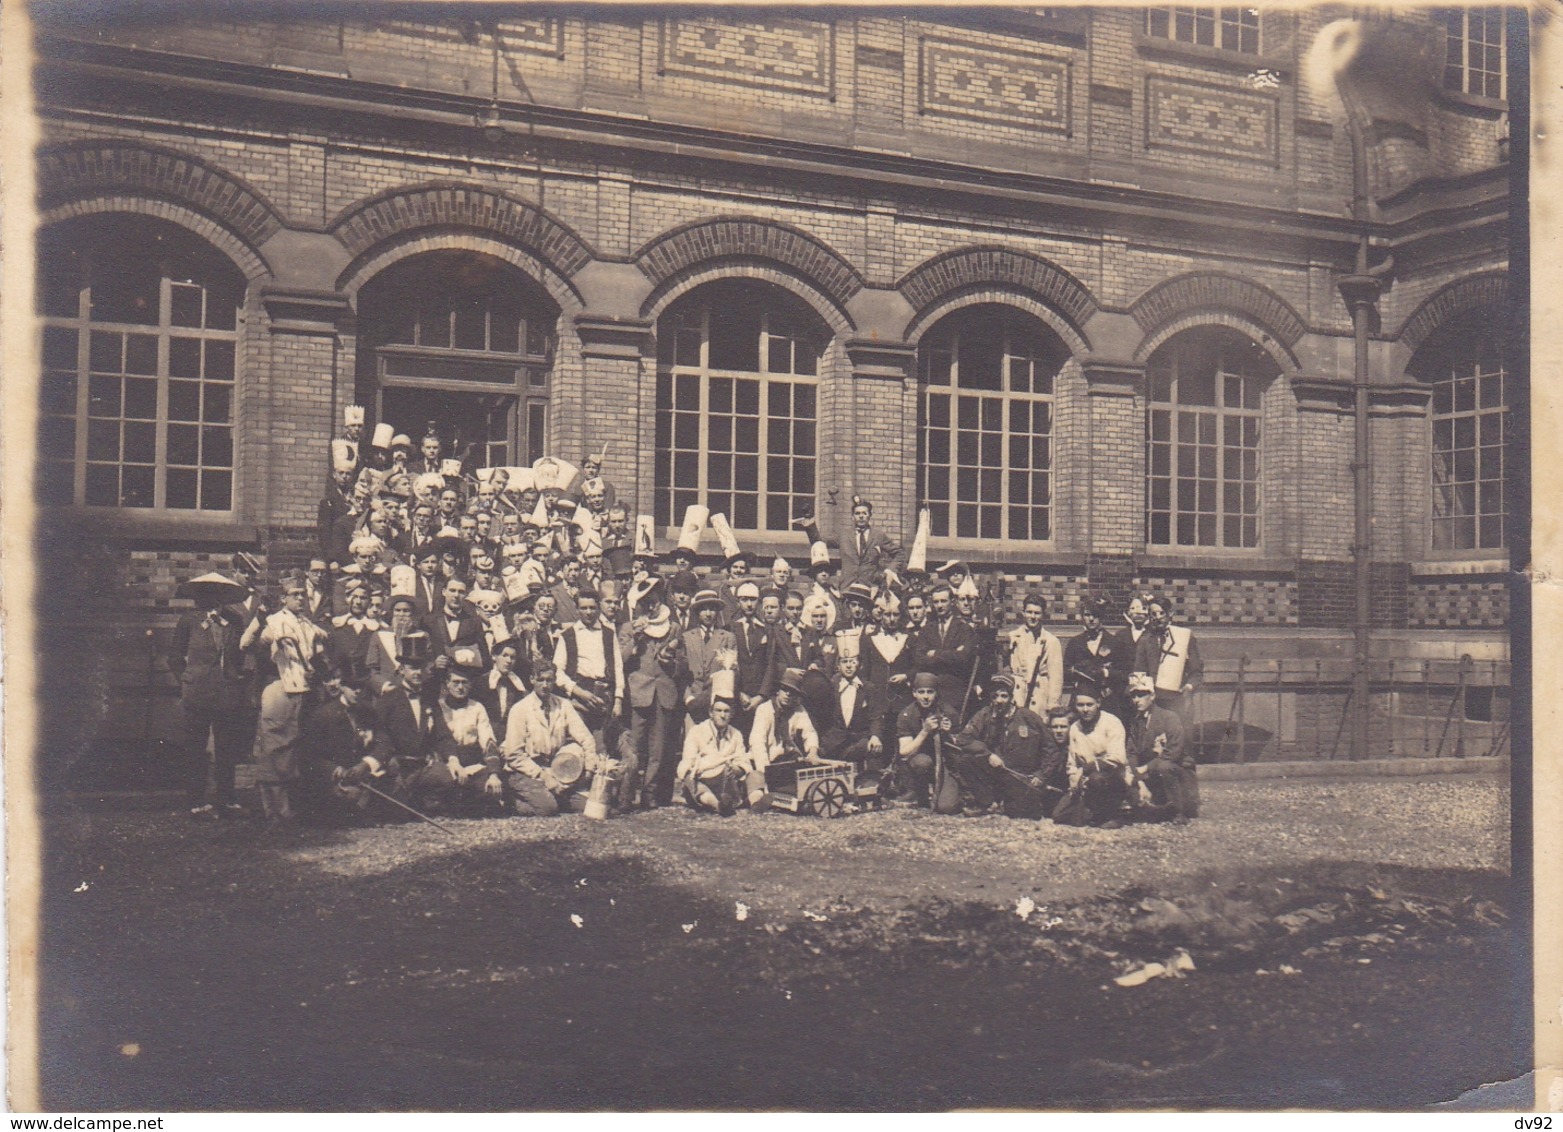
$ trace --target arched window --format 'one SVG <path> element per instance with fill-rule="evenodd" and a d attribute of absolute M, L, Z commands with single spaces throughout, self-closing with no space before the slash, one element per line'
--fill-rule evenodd
<path fill-rule="evenodd" d="M 1504 365 L 1501 338 L 1491 319 L 1473 317 L 1444 328 L 1418 350 L 1409 372 L 1432 387 L 1431 420 L 1432 548 L 1442 551 L 1501 549 L 1506 546 L 1505 453 L 1511 391 Z"/>
<path fill-rule="evenodd" d="M 1218 326 L 1181 332 L 1159 348 L 1148 363 L 1147 532 L 1150 545 L 1184 547 L 1255 548 L 1259 546 L 1262 497 L 1260 479 L 1262 394 L 1280 370 L 1268 354 L 1245 334 Z"/>
<path fill-rule="evenodd" d="M 145 217 L 96 216 L 67 221 L 40 234 L 37 301 L 43 324 L 37 498 L 41 504 L 218 512 L 234 510 L 234 437 L 239 317 L 245 285 L 244 277 L 217 249 L 175 225 Z"/>
<path fill-rule="evenodd" d="M 1053 405 L 1058 374 L 1069 355 L 1066 346 L 1050 329 L 1033 317 L 1000 305 L 981 305 L 952 314 L 931 329 L 920 344 L 921 418 L 919 437 L 922 500 L 930 511 L 932 536 L 1043 541 L 1051 537 L 1051 489 Z"/>
<path fill-rule="evenodd" d="M 358 357 L 358 396 L 373 405 L 377 421 L 386 421 L 418 443 L 432 422 L 446 455 L 462 459 L 472 468 L 526 464 L 545 454 L 551 368 L 559 310 L 542 288 L 510 264 L 479 251 L 449 250 L 420 254 L 394 264 L 365 285 L 357 302 L 363 329 Z"/>
<path fill-rule="evenodd" d="M 786 531 L 813 500 L 816 488 L 816 437 L 818 374 L 830 331 L 806 305 L 780 287 L 744 281 L 711 283 L 678 300 L 659 320 L 656 418 L 655 517 L 662 526 L 678 524 L 688 504 L 703 503 L 738 529 Z"/>

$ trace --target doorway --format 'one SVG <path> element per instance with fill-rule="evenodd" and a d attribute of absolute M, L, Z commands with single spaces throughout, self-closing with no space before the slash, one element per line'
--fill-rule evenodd
<path fill-rule="evenodd" d="M 388 423 L 412 440 L 415 450 L 431 426 L 442 441 L 444 452 L 463 461 L 465 468 L 509 466 L 522 460 L 515 447 L 515 395 L 451 391 L 390 386 L 380 389 L 378 419 Z"/>

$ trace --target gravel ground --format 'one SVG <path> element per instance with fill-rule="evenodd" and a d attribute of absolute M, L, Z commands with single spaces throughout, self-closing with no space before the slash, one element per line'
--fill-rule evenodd
<path fill-rule="evenodd" d="M 1508 870 L 1508 783 L 1493 776 L 1450 776 L 1419 779 L 1214 783 L 1204 785 L 1202 818 L 1186 826 L 1144 825 L 1115 830 L 1079 829 L 993 817 L 966 820 L 903 807 L 827 820 L 778 813 L 720 818 L 673 809 L 597 823 L 582 818 L 450 820 L 459 836 L 450 838 L 431 828 L 401 825 L 348 831 L 332 843 L 285 851 L 291 861 L 338 876 L 373 875 L 479 848 L 561 842 L 596 859 L 640 857 L 667 883 L 692 886 L 703 894 L 808 906 L 847 895 L 856 903 L 890 907 L 922 899 L 1005 900 L 1025 893 L 1040 902 L 1082 898 L 1131 886 L 1172 889 L 1182 880 L 1236 865 L 1281 871 L 1308 862 L 1356 863 L 1422 869 Z"/>

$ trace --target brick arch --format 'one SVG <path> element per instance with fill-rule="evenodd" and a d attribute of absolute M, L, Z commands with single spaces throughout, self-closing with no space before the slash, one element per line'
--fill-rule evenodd
<path fill-rule="evenodd" d="M 251 283 L 272 274 L 269 265 L 255 250 L 229 230 L 208 217 L 189 208 L 166 201 L 137 196 L 112 196 L 73 201 L 41 213 L 38 222 L 39 230 L 78 216 L 110 214 L 124 214 L 150 216 L 177 224 L 205 240 L 227 256 Z"/>
<path fill-rule="evenodd" d="M 539 207 L 520 198 L 488 188 L 456 182 L 430 182 L 391 190 L 351 205 L 331 221 L 327 229 L 341 241 L 356 263 L 387 240 L 435 229 L 481 233 L 527 250 L 566 279 L 574 276 L 596 257 L 592 248 L 570 228 Z"/>
<path fill-rule="evenodd" d="M 830 246 L 797 228 L 773 221 L 738 216 L 693 222 L 657 236 L 642 247 L 632 257 L 636 265 L 659 290 L 670 281 L 712 261 L 757 260 L 782 265 L 843 308 L 862 288 L 863 282 L 857 270 Z"/>
<path fill-rule="evenodd" d="M 1452 319 L 1467 313 L 1483 310 L 1499 311 L 1500 319 L 1507 308 L 1507 272 L 1494 271 L 1459 280 L 1446 285 L 1422 302 L 1405 321 L 1395 337 L 1413 353 L 1440 327 Z"/>
<path fill-rule="evenodd" d="M 946 296 L 914 317 L 907 327 L 904 337 L 909 344 L 918 345 L 925 334 L 947 317 L 969 307 L 981 305 L 1001 305 L 1029 314 L 1058 336 L 1073 356 L 1080 357 L 1091 352 L 1090 342 L 1075 326 L 1052 306 L 1029 294 L 998 288 L 978 288 L 964 290 Z"/>
<path fill-rule="evenodd" d="M 833 297 L 796 275 L 761 263 L 722 263 L 709 265 L 671 279 L 665 285 L 655 289 L 641 309 L 642 316 L 655 321 L 679 298 L 706 284 L 730 279 L 750 279 L 775 285 L 800 298 L 829 328 L 834 337 L 839 338 L 856 331 L 856 324 L 834 301 Z"/>
<path fill-rule="evenodd" d="M 1173 320 L 1194 312 L 1230 312 L 1247 318 L 1290 350 L 1306 332 L 1306 324 L 1291 305 L 1270 289 L 1242 277 L 1222 272 L 1196 272 L 1177 277 L 1157 284 L 1141 295 L 1130 308 L 1130 313 L 1148 336 Z"/>
<path fill-rule="evenodd" d="M 1282 373 L 1297 373 L 1301 368 L 1297 358 L 1290 348 L 1276 338 L 1271 331 L 1248 316 L 1224 311 L 1209 313 L 1194 311 L 1172 319 L 1144 338 L 1135 354 L 1136 360 L 1145 361 L 1163 345 L 1184 332 L 1204 327 L 1219 326 L 1238 331 L 1247 336 L 1268 353 Z"/>
<path fill-rule="evenodd" d="M 1045 258 L 1009 248 L 983 246 L 958 249 L 935 256 L 907 273 L 896 286 L 918 314 L 918 322 L 929 307 L 958 293 L 975 289 L 1012 289 L 1035 297 L 1059 312 L 1078 333 L 1099 306 L 1091 292 L 1070 273 Z"/>
<path fill-rule="evenodd" d="M 188 154 L 159 146 L 121 141 L 90 140 L 49 147 L 39 153 L 37 169 L 39 210 L 49 213 L 74 202 L 107 198 L 143 198 L 180 204 L 233 233 L 252 249 L 258 248 L 283 226 L 281 216 L 265 197 L 241 179 Z"/>
<path fill-rule="evenodd" d="M 575 312 L 582 307 L 582 296 L 571 280 L 560 274 L 550 265 L 525 250 L 491 235 L 467 231 L 433 230 L 423 229 L 410 232 L 374 246 L 351 263 L 336 279 L 336 289 L 356 300 L 357 293 L 372 279 L 386 269 L 403 260 L 430 252 L 456 250 L 477 252 L 494 257 L 514 267 L 543 288 L 562 311 Z"/>

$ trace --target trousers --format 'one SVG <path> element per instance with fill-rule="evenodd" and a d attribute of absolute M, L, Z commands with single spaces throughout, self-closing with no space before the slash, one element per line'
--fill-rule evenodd
<path fill-rule="evenodd" d="M 235 768 L 243 758 L 247 728 L 237 711 L 187 704 L 183 704 L 184 779 L 187 804 L 193 808 L 205 803 L 209 766 L 212 772 L 214 799 L 217 804 L 224 805 L 234 802 Z M 208 757 L 207 746 L 209 734 L 211 738 L 212 756 Z"/>

